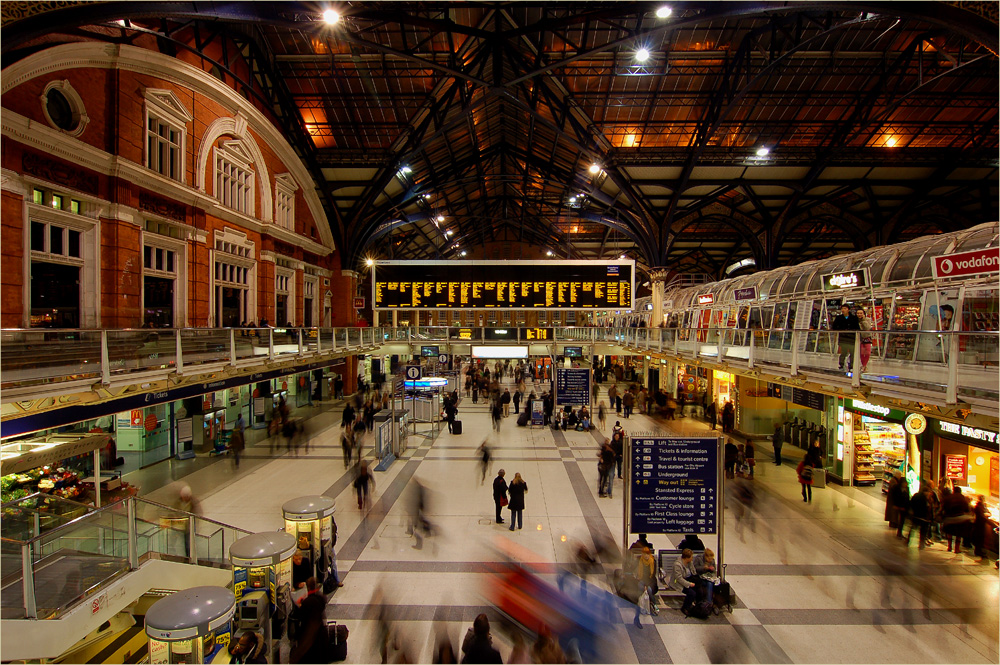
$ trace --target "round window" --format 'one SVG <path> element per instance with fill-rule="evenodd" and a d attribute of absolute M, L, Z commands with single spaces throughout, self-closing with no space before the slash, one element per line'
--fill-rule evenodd
<path fill-rule="evenodd" d="M 46 99 L 46 109 L 50 119 L 59 128 L 66 131 L 70 131 L 74 129 L 75 125 L 72 106 L 69 100 L 63 92 L 57 88 L 52 88 L 47 92 Z"/>

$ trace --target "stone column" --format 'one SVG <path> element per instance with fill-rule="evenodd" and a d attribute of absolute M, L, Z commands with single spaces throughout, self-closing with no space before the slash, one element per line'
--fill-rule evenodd
<path fill-rule="evenodd" d="M 652 292 L 652 303 L 653 307 L 650 319 L 650 327 L 660 327 L 663 321 L 663 317 L 664 311 L 663 307 L 664 293 L 664 287 L 667 279 L 673 272 L 670 268 L 652 268 L 649 273 L 650 277 Z"/>

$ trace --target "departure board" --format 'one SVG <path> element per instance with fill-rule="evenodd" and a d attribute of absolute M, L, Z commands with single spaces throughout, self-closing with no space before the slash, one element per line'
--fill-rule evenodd
<path fill-rule="evenodd" d="M 410 309 L 429 308 L 483 309 L 630 310 L 633 305 L 634 279 L 634 261 L 377 261 L 373 270 L 373 305 L 375 309 Z"/>

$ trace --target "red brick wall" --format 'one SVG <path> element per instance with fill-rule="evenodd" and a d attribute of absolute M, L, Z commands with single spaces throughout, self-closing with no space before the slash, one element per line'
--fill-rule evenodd
<path fill-rule="evenodd" d="M 106 328 L 137 328 L 142 326 L 141 298 L 142 280 L 142 256 L 140 242 L 140 229 L 133 224 L 109 219 L 101 219 L 101 260 L 100 279 L 101 301 L 101 327 Z M 89 294 L 81 294 L 82 298 L 87 298 Z"/>
<path fill-rule="evenodd" d="M 353 306 L 353 299 L 355 291 L 355 280 L 351 277 L 343 275 L 338 269 L 331 277 L 330 290 L 334 293 L 331 297 L 332 311 L 332 325 L 336 327 L 353 326 L 356 322 L 356 315 Z"/>
<path fill-rule="evenodd" d="M 5 328 L 20 328 L 24 326 L 23 313 L 25 306 L 23 299 L 24 278 L 22 265 L 25 250 L 23 238 L 23 196 L 3 191 L 0 195 L 0 261 L 4 267 L 0 275 L 0 325 Z"/>

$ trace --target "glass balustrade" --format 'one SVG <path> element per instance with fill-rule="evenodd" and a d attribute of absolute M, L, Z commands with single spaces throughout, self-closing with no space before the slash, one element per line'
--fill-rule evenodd
<path fill-rule="evenodd" d="M 5 330 L 0 333 L 0 376 L 0 388 L 7 389 L 23 386 L 36 385 L 85 379 L 90 380 L 100 378 L 102 369 L 102 331 L 33 329 L 29 330 Z"/>
<path fill-rule="evenodd" d="M 172 370 L 176 364 L 176 342 L 173 330 L 157 330 L 142 329 L 138 330 L 107 330 L 108 361 L 111 375 L 124 374 L 135 371 L 152 370 Z"/>
<path fill-rule="evenodd" d="M 227 567 L 230 545 L 250 532 L 142 499 L 132 497 L 76 518 L 29 539 L 13 538 L 6 534 L 30 534 L 23 526 L 13 527 L 4 524 L 5 534 L 0 541 L 3 565 L 2 618 L 48 618 L 56 616 L 82 599 L 97 592 L 114 579 L 132 569 L 130 555 L 134 552 L 136 566 L 149 557 L 221 567 Z M 5 514 L 16 515 L 10 510 L 21 510 L 30 513 L 31 506 L 5 506 Z"/>

